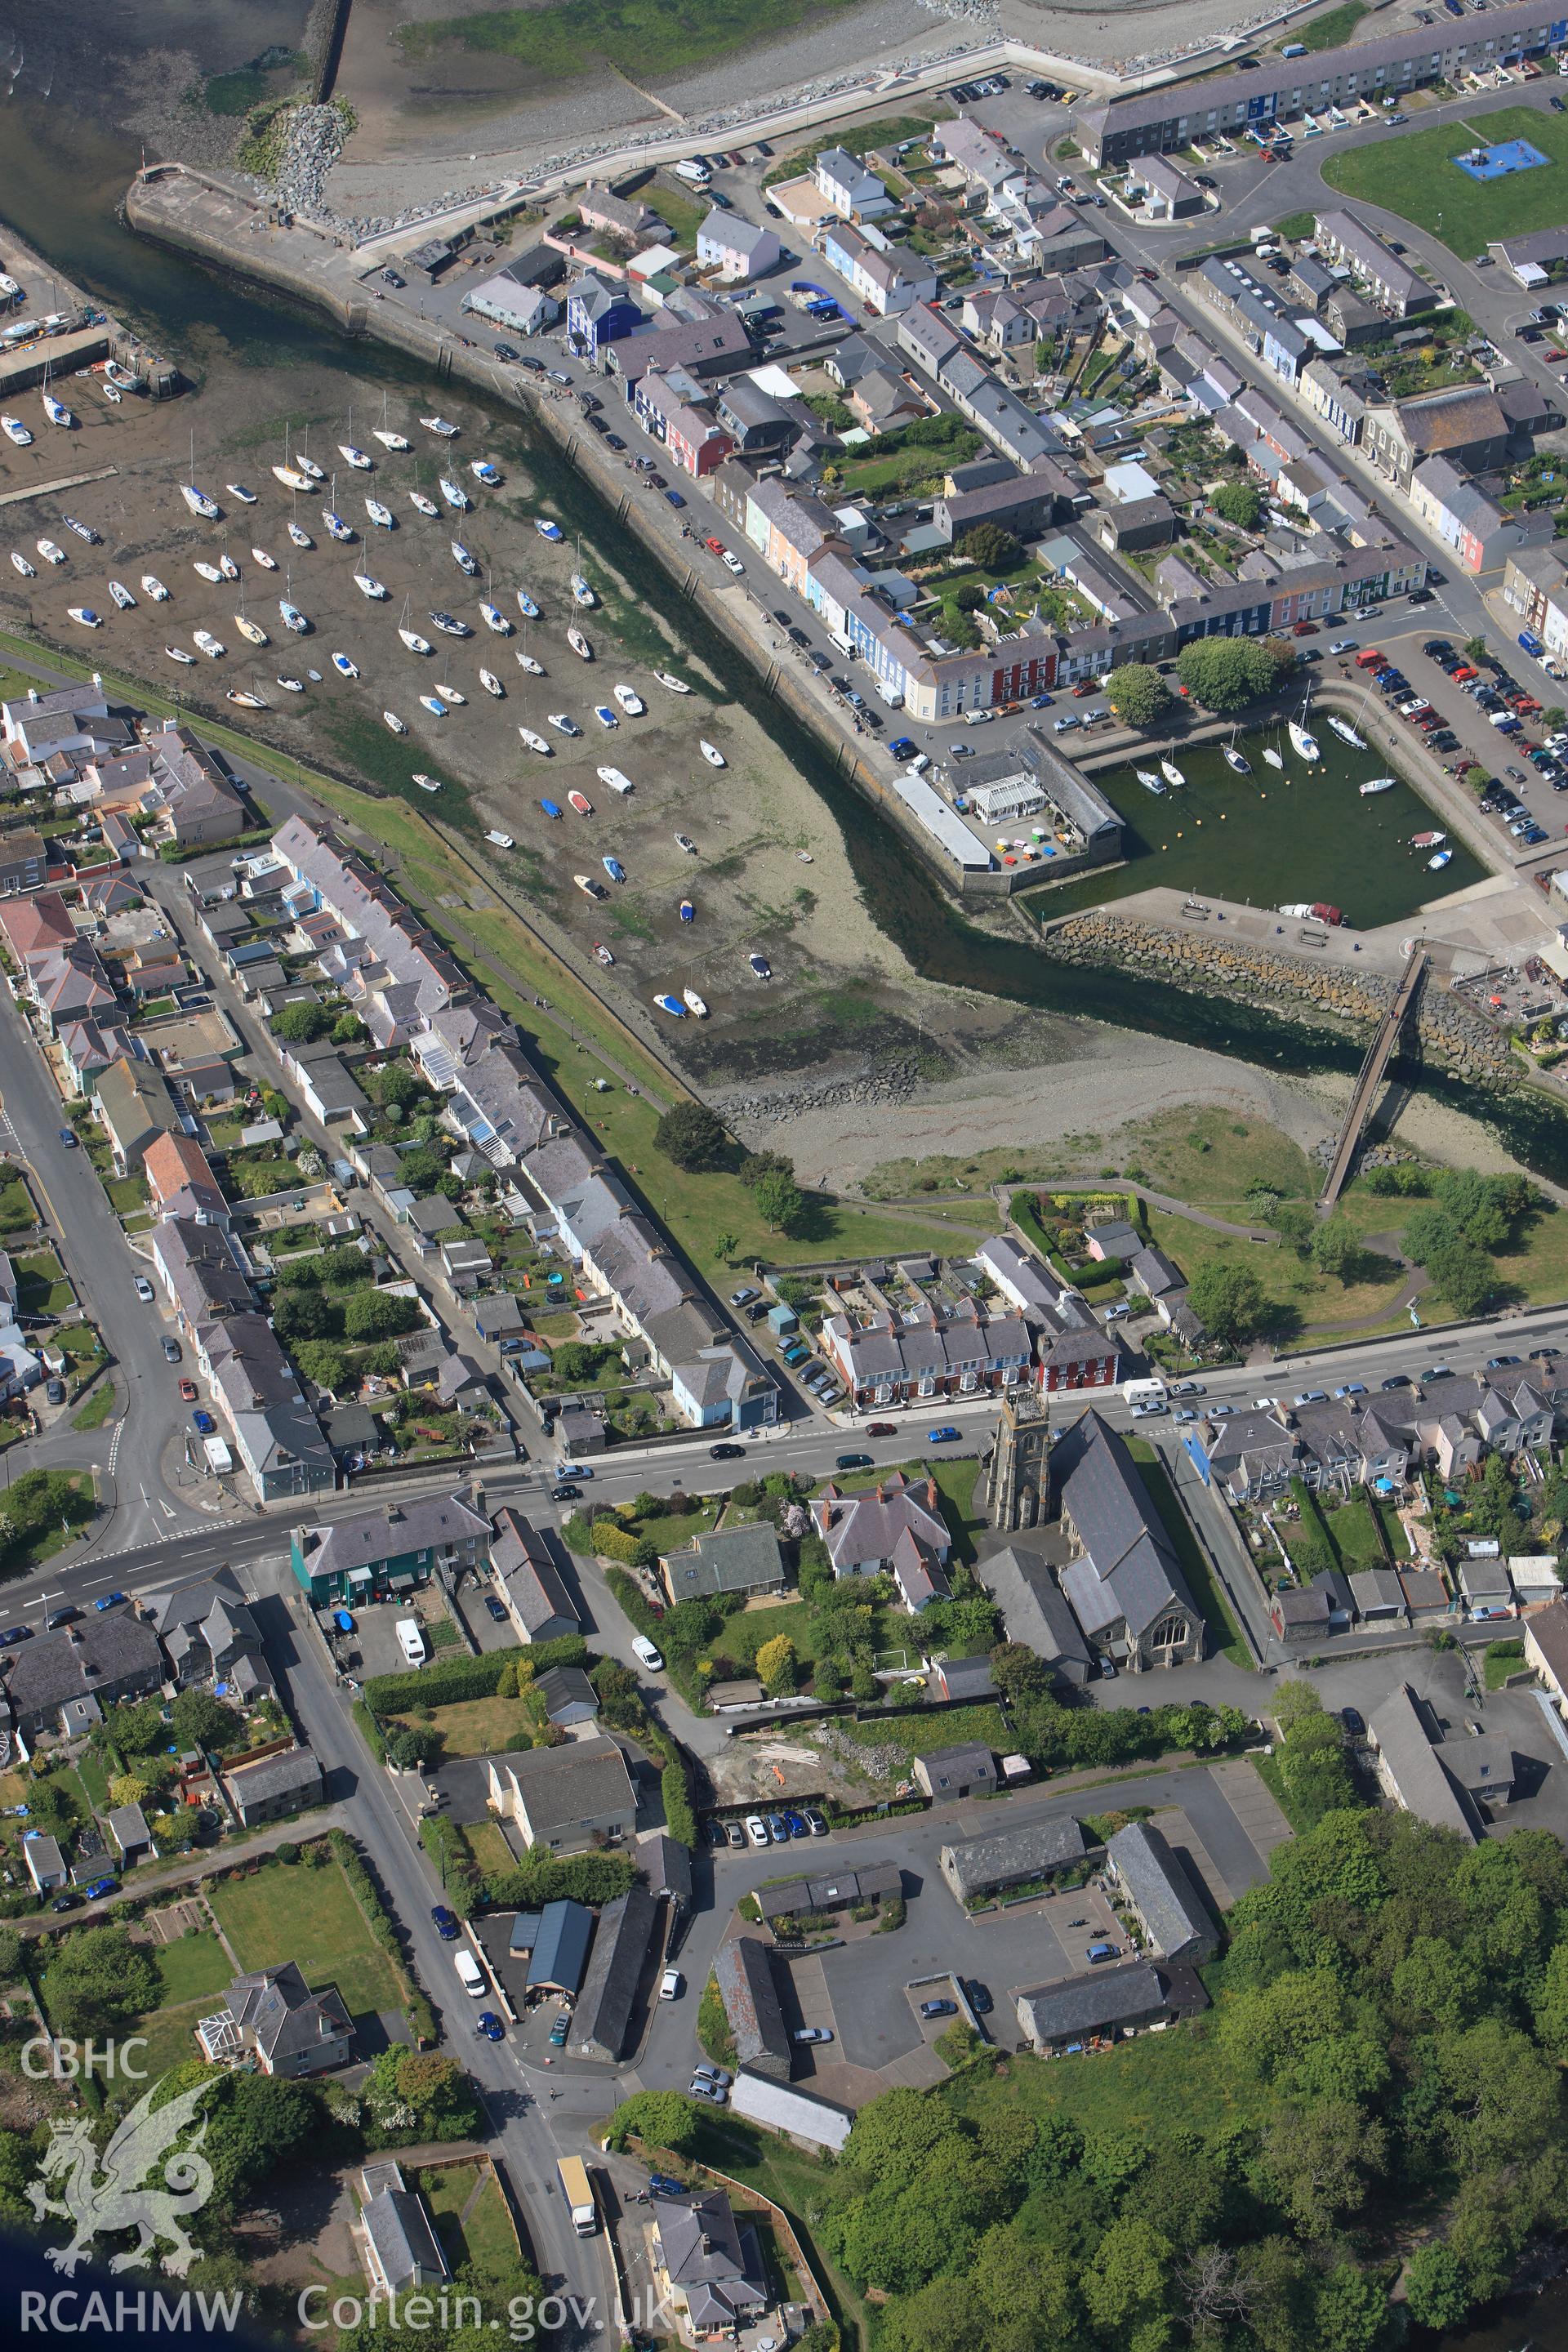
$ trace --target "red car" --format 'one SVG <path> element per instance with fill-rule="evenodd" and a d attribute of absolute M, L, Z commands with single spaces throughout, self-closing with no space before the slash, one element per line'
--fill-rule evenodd
<path fill-rule="evenodd" d="M 1292 634 L 1297 636 L 1309 636 L 1319 633 L 1317 625 L 1308 620 L 1302 620 L 1294 625 Z"/>
<path fill-rule="evenodd" d="M 1455 683 L 1463 684 L 1474 679 L 1479 674 L 1477 668 L 1468 665 L 1463 665 L 1450 674 Z"/>
<path fill-rule="evenodd" d="M 1082 679 L 1072 688 L 1073 698 L 1082 698 L 1093 694 L 1100 689 L 1100 681 L 1097 679 Z"/>
<path fill-rule="evenodd" d="M 186 1402 L 195 1402 L 199 1393 L 195 1383 L 188 1378 L 182 1378 L 178 1383 L 180 1398 Z"/>
<path fill-rule="evenodd" d="M 704 543 L 708 550 L 717 556 L 721 556 L 724 551 L 723 543 L 713 536 L 710 536 L 705 539 Z"/>
<path fill-rule="evenodd" d="M 1558 346 L 1554 344 L 1547 346 L 1542 355 L 1544 359 L 1550 362 L 1560 362 L 1568 357 L 1568 352 Z"/>
<path fill-rule="evenodd" d="M 866 1433 L 869 1437 L 879 1437 L 896 1434 L 898 1424 L 890 1422 L 875 1422 L 868 1424 Z"/>

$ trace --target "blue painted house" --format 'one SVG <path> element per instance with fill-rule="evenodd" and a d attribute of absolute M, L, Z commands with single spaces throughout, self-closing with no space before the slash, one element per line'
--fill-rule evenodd
<path fill-rule="evenodd" d="M 581 343 L 594 359 L 609 344 L 633 332 L 644 323 L 643 314 L 627 291 L 589 270 L 569 289 L 567 301 L 567 327 L 569 336 Z"/>

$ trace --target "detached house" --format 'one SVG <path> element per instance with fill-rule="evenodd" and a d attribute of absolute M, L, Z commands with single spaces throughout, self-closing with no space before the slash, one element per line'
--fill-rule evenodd
<path fill-rule="evenodd" d="M 843 1496 L 832 1483 L 809 1506 L 815 1528 L 826 1544 L 836 1578 L 889 1573 L 906 1608 L 917 1614 L 933 1601 L 951 1597 L 945 1569 L 952 1545 L 934 1481 L 910 1482 L 895 1471 L 865 1494 Z"/>
<path fill-rule="evenodd" d="M 195 2032 L 204 2056 L 210 2062 L 240 2066 L 253 2063 L 265 2074 L 290 2077 L 311 2075 L 347 2063 L 353 2052 L 353 2026 L 345 2005 L 335 1986 L 312 1994 L 296 1963 L 290 1961 L 275 1968 L 242 1975 L 231 1984 L 226 2007 L 198 2022 Z"/>

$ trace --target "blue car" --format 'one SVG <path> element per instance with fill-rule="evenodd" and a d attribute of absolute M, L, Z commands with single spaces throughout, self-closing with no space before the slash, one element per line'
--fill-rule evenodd
<path fill-rule="evenodd" d="M 79 1138 L 70 1127 L 63 1127 L 58 1129 L 58 1139 L 66 1149 L 79 1149 Z"/>
<path fill-rule="evenodd" d="M 783 1816 L 784 1821 L 791 1837 L 796 1839 L 809 1837 L 811 1833 L 808 1824 L 801 1814 L 794 1811 L 786 1811 Z"/>
<path fill-rule="evenodd" d="M 193 1410 L 191 1416 L 192 1423 L 198 1433 L 205 1436 L 215 1433 L 216 1424 L 213 1415 L 204 1408 L 198 1407 Z"/>
<path fill-rule="evenodd" d="M 85 1898 L 90 1901 L 117 1895 L 120 1891 L 119 1881 L 110 1875 L 92 1881 L 84 1890 Z"/>
<path fill-rule="evenodd" d="M 494 2011 L 487 2010 L 479 2013 L 476 2025 L 476 2031 L 489 2041 L 499 2042 L 505 2038 L 505 2030 L 500 2018 Z"/>
<path fill-rule="evenodd" d="M 95 1610 L 100 1613 L 117 1606 L 126 1604 L 129 1596 L 122 1591 L 115 1591 L 99 1599 L 95 1603 Z"/>
<path fill-rule="evenodd" d="M 932 1429 L 928 1432 L 927 1443 L 932 1444 L 944 1444 L 958 1441 L 961 1432 L 953 1425 L 943 1425 Z"/>
<path fill-rule="evenodd" d="M 451 1941 L 458 1939 L 460 1931 L 459 1923 L 455 1914 L 445 1905 L 431 1906 L 431 1916 L 443 1940 Z"/>
<path fill-rule="evenodd" d="M 668 502 L 675 509 L 683 509 L 687 502 L 681 493 L 672 488 L 667 488 L 664 493 Z"/>

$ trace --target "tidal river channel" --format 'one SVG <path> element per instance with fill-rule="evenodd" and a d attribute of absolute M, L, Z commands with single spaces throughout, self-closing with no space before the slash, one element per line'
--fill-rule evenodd
<path fill-rule="evenodd" d="M 734 700 L 750 708 L 834 814 L 868 916 L 929 980 L 1205 1047 L 1283 1073 L 1354 1072 L 1363 1053 L 1359 1041 L 1239 1003 L 1156 989 L 1119 969 L 1087 970 L 1051 962 L 1026 941 L 968 923 L 896 834 L 837 776 L 816 741 L 763 694 L 754 670 L 679 597 L 667 574 L 618 530 L 598 496 L 509 409 L 496 422 L 525 440 L 531 471 L 570 531 L 613 549 L 617 568 L 703 656 Z M 0 218 L 205 383 L 258 364 L 332 365 L 345 347 L 325 322 L 273 298 L 220 279 L 136 238 L 118 224 L 115 208 L 139 161 L 135 147 L 54 103 L 13 99 L 0 145 Z M 1187 793 L 1156 803 L 1129 775 L 1110 783 L 1139 836 L 1121 888 L 1160 881 L 1270 901 L 1329 896 L 1362 924 L 1392 919 L 1479 874 L 1461 849 L 1443 876 L 1428 876 L 1400 843 L 1433 820 L 1405 786 L 1365 803 L 1349 789 L 1364 770 L 1324 731 L 1324 761 L 1310 782 L 1295 764 L 1279 793 L 1248 793 L 1215 752 L 1193 752 Z M 1484 1115 L 1510 1152 L 1548 1179 L 1568 1185 L 1568 1117 L 1542 1097 L 1521 1087 L 1483 1110 L 1473 1089 L 1414 1066 L 1395 1074 L 1470 1116 Z M 390 352 L 376 355 L 377 380 L 412 385 L 423 381 Z"/>

